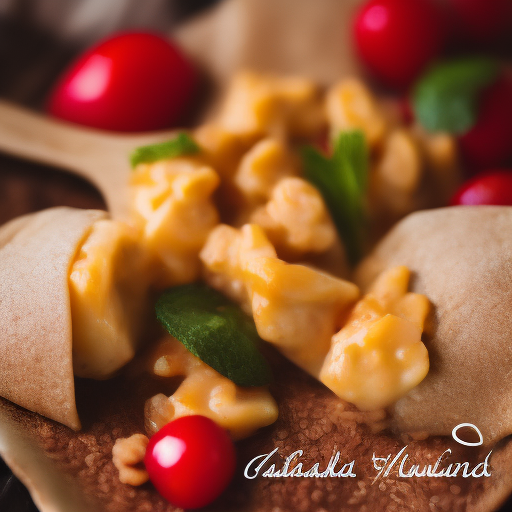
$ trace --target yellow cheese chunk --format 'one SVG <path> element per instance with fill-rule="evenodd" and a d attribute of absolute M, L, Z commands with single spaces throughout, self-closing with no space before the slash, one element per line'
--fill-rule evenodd
<path fill-rule="evenodd" d="M 320 380 L 340 397 L 354 404 L 361 410 L 370 410 L 384 408 L 392 404 L 421 382 L 428 372 L 429 366 L 428 352 L 421 339 L 424 322 L 429 310 L 428 300 L 424 296 L 406 292 L 410 274 L 406 267 L 397 267 L 384 273 L 379 277 L 372 290 L 355 307 L 343 328 L 333 336 L 331 348 L 326 358 L 319 376 Z"/>
<path fill-rule="evenodd" d="M 380 209 L 396 215 L 402 215 L 413 210 L 417 201 L 416 195 L 424 173 L 425 166 L 420 149 L 413 136 L 406 129 L 396 129 L 385 139 L 382 152 L 374 167 L 371 179 L 373 209 Z"/>
<path fill-rule="evenodd" d="M 326 99 L 326 108 L 332 137 L 336 137 L 340 131 L 359 129 L 362 130 L 370 147 L 380 144 L 385 134 L 387 127 L 386 119 L 375 98 L 368 88 L 359 80 L 352 78 L 342 80 L 328 91 Z"/>
<path fill-rule="evenodd" d="M 293 159 L 289 151 L 283 143 L 277 140 L 271 139 L 264 139 L 253 146 L 244 156 L 235 176 L 235 183 L 249 201 L 259 203 L 266 201 L 270 196 L 273 187 L 281 178 L 298 174 L 298 165 Z"/>
<path fill-rule="evenodd" d="M 270 199 L 266 205 L 256 210 L 250 218 L 251 222 L 260 225 L 264 230 L 282 258 L 289 260 L 295 260 L 308 253 L 318 253 L 325 252 L 333 246 L 337 238 L 336 229 L 321 195 L 316 188 L 301 178 L 283 178 L 273 188 Z"/>
<path fill-rule="evenodd" d="M 146 295 L 148 286 L 146 260 L 139 248 L 136 234 L 132 228 L 120 222 L 109 220 L 100 220 L 93 225 L 92 230 L 80 249 L 70 270 L 69 283 L 73 339 L 73 362 L 75 376 L 101 379 L 108 378 L 133 357 L 144 318 Z"/>
<path fill-rule="evenodd" d="M 170 378 L 175 377 L 183 377 L 183 381 L 169 398 L 160 393 L 147 401 L 145 414 L 147 431 L 151 435 L 171 420 L 184 416 L 198 414 L 208 417 L 230 432 L 234 439 L 244 438 L 252 434 L 258 429 L 272 423 L 277 419 L 278 411 L 276 402 L 265 387 L 251 388 L 242 388 L 223 376 L 190 353 L 179 341 L 169 335 L 160 343 L 150 361 L 152 373 L 160 377 Z"/>
<path fill-rule="evenodd" d="M 249 288 L 251 292 L 253 317 L 259 334 L 263 339 L 276 345 L 283 354 L 296 364 L 313 375 L 317 375 L 329 350 L 331 338 L 354 302 L 359 296 L 359 289 L 353 284 L 301 265 L 288 264 L 276 258 L 253 258 L 247 262 L 245 270 Z"/>
<path fill-rule="evenodd" d="M 256 257 L 263 257 L 276 258 L 277 256 L 274 248 L 261 228 L 255 225 L 245 225 L 239 230 L 226 225 L 220 225 L 213 230 L 200 254 L 201 259 L 205 267 L 205 280 L 211 286 L 224 293 L 232 299 L 241 304 L 244 309 L 249 313 L 251 312 L 251 301 L 245 280 L 245 267 L 247 262 Z"/>
<path fill-rule="evenodd" d="M 226 130 L 217 124 L 206 124 L 199 127 L 194 133 L 194 139 L 201 148 L 201 153 L 205 161 L 217 171 L 223 180 L 229 180 L 234 176 L 240 160 L 250 147 L 250 143 L 245 142 L 242 138 Z"/>
<path fill-rule="evenodd" d="M 270 135 L 279 138 L 285 138 L 289 135 L 301 137 L 315 137 L 323 128 L 325 121 L 325 116 L 323 108 L 319 99 L 317 87 L 311 82 L 303 78 L 270 76 L 247 72 L 241 72 L 236 75 L 231 82 L 225 102 L 219 117 L 219 124 L 227 131 L 238 134 L 242 138 L 250 139 Z"/>
<path fill-rule="evenodd" d="M 211 167 L 205 165 L 199 160 L 191 158 L 177 158 L 172 160 L 162 161 L 148 165 L 143 164 L 137 167 L 133 174 L 131 181 L 133 196 L 133 208 L 142 226 L 143 238 L 142 242 L 155 260 L 155 285 L 160 288 L 194 281 L 198 278 L 200 268 L 198 255 L 209 233 L 218 222 L 218 214 L 211 197 L 219 183 L 219 177 Z"/>

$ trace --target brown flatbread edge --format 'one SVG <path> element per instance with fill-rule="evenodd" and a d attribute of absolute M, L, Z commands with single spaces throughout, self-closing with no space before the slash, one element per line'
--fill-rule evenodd
<path fill-rule="evenodd" d="M 489 451 L 463 447 L 447 437 L 437 437 L 422 441 L 402 441 L 388 432 L 372 433 L 370 427 L 360 421 L 360 413 L 337 398 L 326 388 L 276 354 L 273 359 L 276 381 L 271 390 L 280 405 L 280 416 L 277 422 L 253 437 L 237 443 L 238 465 L 233 483 L 224 495 L 206 510 L 218 512 L 280 510 L 284 512 L 375 510 L 384 512 L 412 510 L 421 511 L 492 512 L 504 501 L 512 489 L 512 445 L 508 438 L 495 447 L 491 459 L 493 477 L 477 479 L 429 478 L 411 479 L 399 478 L 393 474 L 374 483 L 375 473 L 371 463 L 372 452 L 379 455 L 396 454 L 406 443 L 412 460 L 431 463 L 448 447 L 453 450 L 456 461 L 481 461 Z M 143 401 L 155 392 L 155 385 L 147 375 L 130 379 L 120 376 L 105 382 L 77 381 L 77 402 L 85 426 L 80 433 L 0 399 L 0 453 L 29 489 L 41 512 L 93 511 L 98 512 L 176 512 L 175 508 L 163 500 L 150 484 L 135 488 L 120 483 L 111 459 L 111 450 L 116 438 L 143 431 Z M 244 479 L 243 471 L 247 462 L 257 455 L 271 452 L 276 447 L 282 457 L 300 449 L 304 451 L 304 467 L 308 468 L 317 460 L 323 468 L 334 451 L 340 451 L 344 460 L 355 460 L 357 478 L 268 478 Z"/>
<path fill-rule="evenodd" d="M 56 207 L 15 219 L 0 228 L 0 331 L 2 335 L 0 346 L 0 395 L 24 407 L 76 429 L 81 427 L 76 409 L 72 357 L 72 338 L 68 275 L 75 254 L 95 221 L 106 217 L 108 213 L 97 210 L 85 210 L 63 207 Z"/>

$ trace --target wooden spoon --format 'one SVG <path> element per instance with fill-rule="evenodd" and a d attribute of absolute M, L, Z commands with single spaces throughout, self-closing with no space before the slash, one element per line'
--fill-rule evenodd
<path fill-rule="evenodd" d="M 24 159 L 53 166 L 83 177 L 94 184 L 102 194 L 113 217 L 120 219 L 126 218 L 128 213 L 128 178 L 130 170 L 129 155 L 137 147 L 164 141 L 173 137 L 175 132 L 167 131 L 130 135 L 113 133 L 81 127 L 68 123 L 51 119 L 16 105 L 0 100 L 0 151 Z"/>

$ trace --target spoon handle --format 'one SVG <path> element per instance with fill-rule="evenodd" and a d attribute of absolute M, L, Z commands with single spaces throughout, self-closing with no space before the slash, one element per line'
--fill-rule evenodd
<path fill-rule="evenodd" d="M 122 135 L 76 126 L 72 124 L 54 120 L 7 102 L 0 100 L 0 151 L 21 158 L 56 167 L 80 175 L 95 184 L 103 195 L 112 214 L 117 217 L 124 215 L 127 208 L 127 185 L 129 174 L 129 154 L 136 147 L 161 141 L 172 137 L 172 132 L 158 132 L 140 135 Z"/>

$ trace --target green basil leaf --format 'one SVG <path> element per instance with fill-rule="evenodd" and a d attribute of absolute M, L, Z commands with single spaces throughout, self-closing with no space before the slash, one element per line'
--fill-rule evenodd
<path fill-rule="evenodd" d="M 175 287 L 168 290 L 161 295 L 156 304 L 156 316 L 169 333 L 182 343 L 192 353 L 221 374 L 241 386 L 261 386 L 271 382 L 271 373 L 268 364 L 256 347 L 261 341 L 258 335 L 253 319 L 242 311 L 240 307 L 228 299 L 221 293 L 203 284 L 194 283 Z"/>
<path fill-rule="evenodd" d="M 131 155 L 130 160 L 133 169 L 140 163 L 150 163 L 165 159 L 178 157 L 184 155 L 196 154 L 201 150 L 196 142 L 185 132 L 180 132 L 175 138 L 161 143 L 144 146 L 135 149 Z"/>
<path fill-rule="evenodd" d="M 442 63 L 432 68 L 417 84 L 413 92 L 413 107 L 416 118 L 424 128 L 431 132 L 444 131 L 454 134 L 463 134 L 473 127 L 476 122 L 478 115 L 479 97 L 482 90 L 496 80 L 499 72 L 499 65 L 495 60 L 486 58 L 468 58 L 459 60 Z"/>
<path fill-rule="evenodd" d="M 369 154 L 364 134 L 359 130 L 340 132 L 334 143 L 333 157 L 327 158 L 316 149 L 310 146 L 303 148 L 303 161 L 304 175 L 321 193 L 331 214 L 338 231 L 344 243 L 349 261 L 353 266 L 359 261 L 363 254 L 366 221 L 365 208 L 365 201 L 368 178 Z"/>

